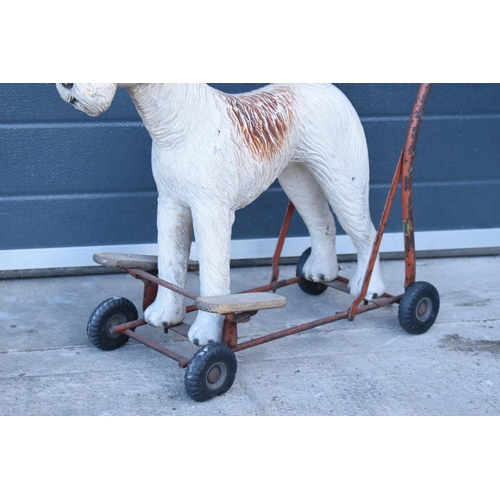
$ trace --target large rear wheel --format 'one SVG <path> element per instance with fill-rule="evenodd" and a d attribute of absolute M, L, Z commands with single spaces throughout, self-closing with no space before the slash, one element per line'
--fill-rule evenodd
<path fill-rule="evenodd" d="M 439 312 L 440 302 L 439 294 L 434 286 L 426 282 L 415 282 L 407 288 L 399 304 L 398 317 L 401 327 L 407 332 L 413 334 L 421 334 L 429 330 L 434 323 Z"/>

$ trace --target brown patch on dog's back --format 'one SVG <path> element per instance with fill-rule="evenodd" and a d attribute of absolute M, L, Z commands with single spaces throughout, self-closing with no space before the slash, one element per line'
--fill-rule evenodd
<path fill-rule="evenodd" d="M 286 87 L 281 87 L 266 91 L 258 91 L 253 93 L 238 95 L 225 94 L 225 98 L 228 105 L 228 110 L 230 117 L 243 137 L 246 144 L 256 159 L 265 160 L 272 158 L 281 148 L 288 136 L 294 117 L 294 96 L 292 90 Z"/>

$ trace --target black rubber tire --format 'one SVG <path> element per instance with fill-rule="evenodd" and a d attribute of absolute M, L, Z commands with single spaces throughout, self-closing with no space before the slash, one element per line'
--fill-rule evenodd
<path fill-rule="evenodd" d="M 89 339 L 94 346 L 102 350 L 107 351 L 116 349 L 124 345 L 130 338 L 120 333 L 111 334 L 109 330 L 113 326 L 129 322 L 138 319 L 138 313 L 134 304 L 128 299 L 121 297 L 112 297 L 99 304 L 91 315 L 88 322 L 87 329 L 87 334 Z"/>
<path fill-rule="evenodd" d="M 198 350 L 191 359 L 186 369 L 185 378 L 185 388 L 188 395 L 191 399 L 197 402 L 203 402 L 223 393 L 230 389 L 235 379 L 237 368 L 237 361 L 234 353 L 226 344 L 210 342 L 210 343 Z"/>
<path fill-rule="evenodd" d="M 436 320 L 439 311 L 440 303 L 439 293 L 434 286 L 426 282 L 415 282 L 407 288 L 399 304 L 398 315 L 399 322 L 402 328 L 407 332 L 411 334 L 422 334 L 429 330 Z"/>
<path fill-rule="evenodd" d="M 308 280 L 297 283 L 301 290 L 308 294 L 313 295 L 319 295 L 323 293 L 328 287 L 321 283 L 313 282 Z M 298 261 L 296 268 L 296 277 L 303 277 L 303 268 L 311 252 L 311 248 L 310 247 L 304 251 Z"/>

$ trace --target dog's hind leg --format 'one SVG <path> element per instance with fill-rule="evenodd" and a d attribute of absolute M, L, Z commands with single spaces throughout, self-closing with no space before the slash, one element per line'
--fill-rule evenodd
<path fill-rule="evenodd" d="M 301 216 L 309 231 L 311 239 L 311 253 L 303 268 L 303 274 L 309 281 L 332 281 L 338 276 L 338 266 L 335 243 L 336 231 L 335 222 L 329 207 L 327 199 L 322 189 L 311 173 L 302 165 L 298 163 L 290 163 L 279 177 L 279 182 Z"/>
<path fill-rule="evenodd" d="M 158 246 L 159 250 L 158 261 L 158 274 L 160 278 L 185 289 L 187 278 L 187 268 L 192 236 L 192 229 L 191 212 L 189 208 L 166 199 L 160 195 L 158 203 Z M 161 286 L 160 285 L 156 299 L 145 311 L 145 320 L 153 326 L 165 328 L 181 323 L 185 316 L 185 300 L 183 296 Z"/>
<path fill-rule="evenodd" d="M 352 161 L 349 169 L 339 165 L 335 168 L 329 170 L 329 175 L 323 175 L 319 177 L 332 208 L 339 222 L 352 241 L 356 249 L 358 258 L 357 270 L 349 282 L 349 290 L 352 296 L 358 296 L 361 291 L 373 244 L 376 235 L 376 231 L 371 220 L 369 206 L 369 192 L 367 168 L 351 166 L 357 162 Z M 370 299 L 382 295 L 386 289 L 381 275 L 379 258 L 377 256 L 366 298 Z"/>

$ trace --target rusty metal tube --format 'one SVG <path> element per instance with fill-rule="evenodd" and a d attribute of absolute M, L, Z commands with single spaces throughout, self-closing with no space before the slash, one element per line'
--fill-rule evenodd
<path fill-rule="evenodd" d="M 362 289 L 359 295 L 353 301 L 349 309 L 348 320 L 353 321 L 357 313 L 358 307 L 361 302 L 366 296 L 372 274 L 383 236 L 387 223 L 398 186 L 400 181 L 402 169 L 402 155 L 401 155 L 398 162 L 384 207 L 379 226 L 372 248 L 369 262 L 365 274 Z"/>
<path fill-rule="evenodd" d="M 197 300 L 198 296 L 195 294 L 178 286 L 161 279 L 147 272 L 140 269 L 127 269 L 129 274 L 135 277 L 140 277 L 162 286 L 193 300 Z"/>
<path fill-rule="evenodd" d="M 159 344 L 136 333 L 131 330 L 126 330 L 121 333 L 154 350 L 178 362 L 180 367 L 185 367 L 189 363 L 189 359 L 181 355 L 170 350 Z"/>
<path fill-rule="evenodd" d="M 276 248 L 273 256 L 272 263 L 272 275 L 270 283 L 276 283 L 278 279 L 279 275 L 279 262 L 284 244 L 287 235 L 291 220 L 294 210 L 294 206 L 292 202 L 289 202 L 285 213 L 284 219 L 277 242 Z"/>
<path fill-rule="evenodd" d="M 254 346 L 259 345 L 291 335 L 312 329 L 316 327 L 325 325 L 348 317 L 349 311 L 343 311 L 328 317 L 299 325 L 267 335 L 241 343 L 234 347 L 232 351 L 237 352 Z M 400 301 L 402 295 L 386 297 L 382 300 L 372 301 L 358 308 L 357 314 L 359 314 L 391 304 Z"/>
<path fill-rule="evenodd" d="M 131 330 L 141 326 L 143 326 L 147 324 L 145 320 L 143 319 L 137 319 L 137 320 L 126 323 L 120 324 L 110 328 L 110 333 L 122 333 L 127 330 Z"/>
<path fill-rule="evenodd" d="M 405 254 L 405 288 L 415 282 L 416 278 L 416 263 L 415 252 L 414 229 L 413 192 L 413 170 L 418 136 L 425 107 L 428 99 L 432 84 L 421 84 L 415 101 L 407 132 L 405 146 L 403 150 L 402 175 L 402 209 L 404 240 Z"/>
<path fill-rule="evenodd" d="M 261 292 L 274 291 L 281 288 L 295 284 L 299 282 L 304 281 L 304 277 L 295 277 L 287 279 L 281 281 L 258 287 L 238 293 L 246 293 Z"/>

